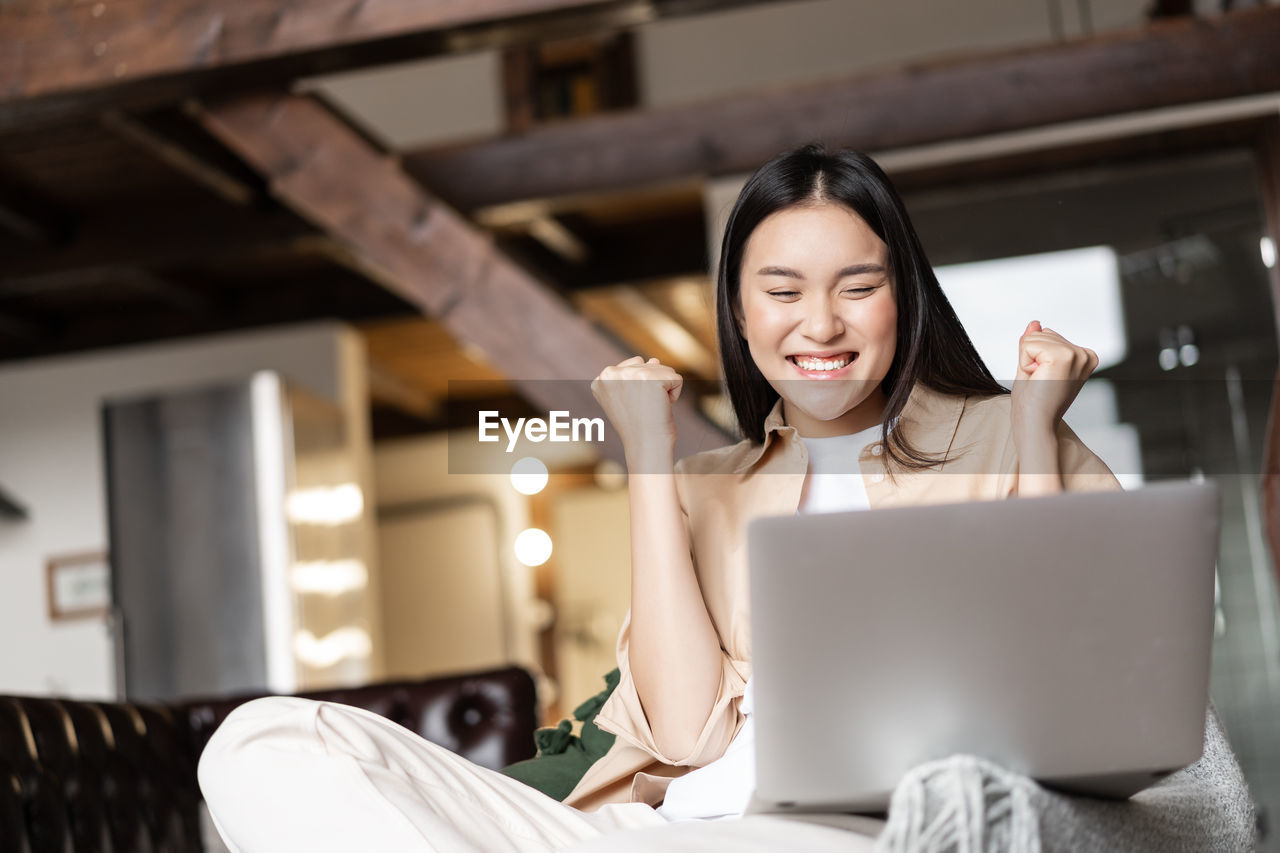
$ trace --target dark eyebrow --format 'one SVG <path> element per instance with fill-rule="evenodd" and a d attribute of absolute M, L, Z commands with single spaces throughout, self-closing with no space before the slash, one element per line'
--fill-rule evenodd
<path fill-rule="evenodd" d="M 870 273 L 886 273 L 885 267 L 879 264 L 871 263 L 849 265 L 838 272 L 837 278 Z M 804 276 L 798 271 L 790 268 L 778 266 L 765 266 L 758 271 L 757 275 L 773 275 L 804 280 Z"/>
<path fill-rule="evenodd" d="M 788 277 L 803 280 L 803 276 L 798 271 L 788 268 L 776 266 L 767 266 L 760 269 L 757 274 L 760 275 L 768 275 Z"/>

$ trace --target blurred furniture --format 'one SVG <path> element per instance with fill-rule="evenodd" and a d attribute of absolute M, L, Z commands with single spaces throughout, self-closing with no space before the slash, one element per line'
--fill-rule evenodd
<path fill-rule="evenodd" d="M 6 853 L 89 851 L 105 853 L 164 853 L 206 850 L 202 835 L 202 800 L 196 778 L 197 759 L 213 732 L 232 709 L 262 693 L 164 704 L 103 703 L 44 698 L 0 696 L 0 849 Z M 527 672 L 515 667 L 468 674 L 307 693 L 299 695 L 357 706 L 374 711 L 483 766 L 495 769 L 533 756 L 536 719 L 535 685 Z"/>
<path fill-rule="evenodd" d="M 280 694 L 369 682 L 377 654 L 369 628 L 372 618 L 368 537 L 374 534 L 356 435 L 337 401 L 309 393 L 274 371 L 258 371 L 247 377 L 105 400 L 101 407 L 108 506 L 110 567 L 118 695 L 133 701 L 177 701 L 192 695 L 234 694 L 262 688 Z"/>

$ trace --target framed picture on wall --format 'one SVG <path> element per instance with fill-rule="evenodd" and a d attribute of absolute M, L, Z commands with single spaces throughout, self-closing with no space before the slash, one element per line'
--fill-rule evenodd
<path fill-rule="evenodd" d="M 46 582 L 50 620 L 62 620 L 103 617 L 109 613 L 111 601 L 109 559 L 105 549 L 50 557 L 46 564 Z"/>

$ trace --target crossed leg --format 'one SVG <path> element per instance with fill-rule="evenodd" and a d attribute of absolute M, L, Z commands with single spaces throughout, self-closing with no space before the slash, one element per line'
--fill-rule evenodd
<path fill-rule="evenodd" d="M 215 733 L 201 757 L 198 777 L 216 826 L 233 853 L 278 853 L 290 850 L 314 851 L 389 850 L 428 853 L 521 853 L 662 850 L 666 853 L 711 849 L 746 853 L 759 850 L 842 851 L 871 850 L 878 822 L 857 818 L 792 818 L 751 816 L 738 820 L 668 822 L 645 804 L 617 804 L 589 813 L 573 809 L 516 780 L 474 764 L 372 712 L 348 706 L 289 697 L 274 697 L 252 701 L 235 710 Z"/>

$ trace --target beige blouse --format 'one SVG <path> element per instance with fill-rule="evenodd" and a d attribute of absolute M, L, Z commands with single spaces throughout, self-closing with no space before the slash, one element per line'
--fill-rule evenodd
<path fill-rule="evenodd" d="M 720 684 L 714 707 L 690 754 L 666 755 L 657 747 L 632 679 L 628 658 L 629 614 L 616 644 L 621 680 L 595 721 L 599 727 L 618 736 L 611 750 L 588 770 L 565 803 L 587 811 L 611 802 L 660 803 L 670 779 L 720 758 L 744 721 L 739 706 L 751 668 L 746 547 L 746 524 L 755 517 L 796 513 L 808 465 L 807 451 L 796 430 L 783 422 L 780 400 L 765 421 L 765 439 L 760 445 L 747 441 L 684 458 L 675 467 L 677 489 L 689 536 L 695 570 L 723 651 Z M 942 462 L 926 470 L 888 472 L 880 443 L 869 445 L 859 459 L 871 508 L 1007 498 L 1016 493 L 1018 461 L 1011 430 L 1009 395 L 984 398 L 944 395 L 917 384 L 896 424 L 916 448 L 931 454 L 946 453 Z M 1065 488 L 1071 491 L 1119 489 L 1115 476 L 1063 423 L 1058 430 L 1059 459 Z"/>

